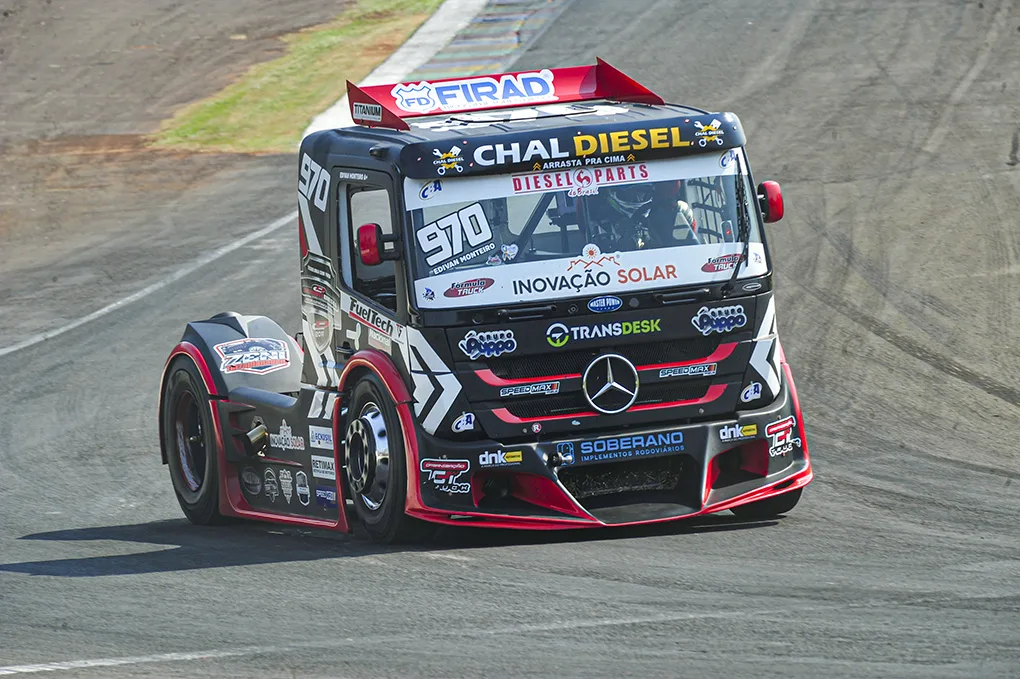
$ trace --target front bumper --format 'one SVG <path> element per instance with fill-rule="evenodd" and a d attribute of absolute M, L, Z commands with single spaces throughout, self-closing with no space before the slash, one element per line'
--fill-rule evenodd
<path fill-rule="evenodd" d="M 783 384 L 779 398 L 764 408 L 737 412 L 736 418 L 683 425 L 628 430 L 613 435 L 504 445 L 491 440 L 459 443 L 434 438 L 419 432 L 409 464 L 408 514 L 424 520 L 448 524 L 527 529 L 552 529 L 629 525 L 667 521 L 713 513 L 801 488 L 813 479 L 801 411 L 789 366 L 782 362 Z"/>

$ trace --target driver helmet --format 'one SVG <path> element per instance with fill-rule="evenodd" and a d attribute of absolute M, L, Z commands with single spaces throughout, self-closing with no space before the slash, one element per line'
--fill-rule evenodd
<path fill-rule="evenodd" d="M 608 202 L 614 209 L 628 217 L 632 217 L 640 209 L 652 202 L 654 194 L 653 184 L 645 183 L 612 187 L 607 190 Z"/>

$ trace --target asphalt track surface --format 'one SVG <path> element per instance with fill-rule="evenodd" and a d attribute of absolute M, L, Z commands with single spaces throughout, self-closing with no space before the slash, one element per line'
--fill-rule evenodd
<path fill-rule="evenodd" d="M 671 99 L 739 113 L 745 123 L 756 180 L 774 178 L 783 184 L 788 217 L 770 229 L 777 266 L 780 332 L 801 393 L 817 477 L 794 512 L 780 521 L 744 525 L 727 518 L 648 529 L 546 534 L 445 530 L 429 548 L 381 548 L 355 537 L 245 524 L 202 530 L 184 522 L 157 453 L 155 406 L 160 367 L 186 321 L 226 309 L 266 313 L 292 328 L 297 324 L 297 245 L 288 227 L 130 306 L 56 339 L 0 358 L 0 667 L 86 659 L 133 658 L 147 661 L 70 670 L 81 676 L 383 676 L 1020 677 L 1020 389 L 1020 167 L 1020 7 L 1010 0 L 666 1 L 576 0 L 520 59 L 518 67 L 586 63 L 600 55 Z M 248 159 L 236 174 L 182 193 L 168 212 L 180 224 L 202 219 L 211 250 L 292 210 L 294 159 Z M 165 247 L 183 261 L 202 252 L 167 235 L 130 253 L 158 271 Z M 81 312 L 113 300 L 98 295 Z"/>

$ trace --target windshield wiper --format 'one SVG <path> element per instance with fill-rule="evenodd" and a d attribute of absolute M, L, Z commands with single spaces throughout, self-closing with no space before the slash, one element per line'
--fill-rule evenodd
<path fill-rule="evenodd" d="M 749 255 L 750 235 L 749 220 L 747 210 L 745 180 L 738 160 L 737 173 L 735 177 L 735 189 L 738 205 L 738 239 L 743 245 L 741 254 L 736 263 L 732 275 L 722 289 L 723 296 L 728 296 L 732 291 L 739 273 L 740 267 L 742 262 L 746 263 Z"/>

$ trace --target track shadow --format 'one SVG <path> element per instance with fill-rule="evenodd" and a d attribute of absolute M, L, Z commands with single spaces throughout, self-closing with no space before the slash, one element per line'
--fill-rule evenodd
<path fill-rule="evenodd" d="M 520 531 L 463 527 L 444 527 L 429 543 L 418 545 L 379 546 L 360 535 L 355 536 L 254 522 L 244 522 L 212 527 L 196 527 L 183 520 L 167 520 L 140 524 L 61 530 L 22 536 L 21 540 L 62 541 L 113 541 L 143 545 L 163 545 L 167 548 L 135 553 L 0 564 L 0 572 L 63 577 L 95 577 L 194 570 L 235 566 L 311 561 L 410 551 L 438 551 L 520 545 L 570 543 L 738 530 L 776 525 L 776 521 L 747 522 L 731 517 L 708 517 L 693 521 L 621 528 L 582 529 L 561 531 Z"/>

